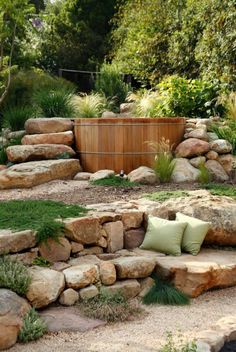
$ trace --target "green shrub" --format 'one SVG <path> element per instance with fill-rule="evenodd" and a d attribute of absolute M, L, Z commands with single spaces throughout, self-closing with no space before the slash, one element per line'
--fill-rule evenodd
<path fill-rule="evenodd" d="M 38 229 L 36 235 L 37 244 L 38 243 L 40 243 L 45 242 L 47 245 L 47 240 L 50 239 L 52 239 L 57 242 L 60 243 L 60 237 L 63 236 L 65 229 L 65 227 L 63 223 L 55 221 L 56 220 L 50 220 L 46 221 L 44 220 L 43 219 L 42 224 Z"/>
<path fill-rule="evenodd" d="M 163 345 L 159 351 L 160 352 L 197 352 L 197 345 L 195 341 L 190 341 L 192 342 L 185 341 L 185 343 L 181 337 L 180 341 L 174 342 L 173 336 L 171 332 L 167 332 L 167 340 L 165 344 Z"/>
<path fill-rule="evenodd" d="M 35 110 L 33 107 L 27 106 L 14 106 L 7 109 L 3 112 L 3 127 L 7 127 L 11 129 L 13 131 L 23 130 L 26 120 L 30 118 L 35 117 Z"/>
<path fill-rule="evenodd" d="M 200 164 L 198 170 L 199 168 L 200 173 L 198 177 L 198 181 L 202 184 L 208 184 L 210 182 L 211 176 L 209 171 L 205 165 L 206 164 L 202 163 Z"/>
<path fill-rule="evenodd" d="M 115 176 L 111 176 L 106 178 L 94 181 L 91 181 L 92 184 L 98 186 L 105 186 L 122 187 L 132 187 L 137 186 L 140 184 L 133 182 L 132 182 L 127 179 L 121 177 Z"/>
<path fill-rule="evenodd" d="M 109 322 L 123 321 L 127 320 L 136 314 L 141 312 L 141 308 L 137 304 L 137 302 L 132 302 L 127 300 L 121 292 L 113 293 L 113 294 L 105 292 L 106 291 L 102 290 L 99 295 L 93 298 L 83 301 L 79 306 L 85 316 L 92 318 L 99 319 Z"/>
<path fill-rule="evenodd" d="M 186 305 L 190 303 L 190 301 L 189 297 L 179 290 L 174 287 L 171 283 L 167 281 L 162 279 L 155 274 L 155 276 L 153 273 L 153 277 L 155 281 L 155 283 L 153 286 L 143 298 L 143 303 L 148 305 L 152 304 L 173 305 Z"/>
<path fill-rule="evenodd" d="M 23 319 L 23 325 L 19 333 L 18 338 L 19 341 L 25 343 L 27 342 L 36 340 L 43 336 L 47 329 L 45 322 L 42 320 L 37 312 L 34 308 L 31 308 L 28 313 L 27 313 Z"/>
<path fill-rule="evenodd" d="M 115 108 L 118 108 L 121 103 L 125 102 L 128 92 L 131 91 L 131 86 L 125 83 L 118 67 L 114 64 L 110 64 L 104 63 L 100 69 L 100 73 L 97 78 L 95 84 L 95 90 L 99 93 L 104 94 L 109 101 L 113 102 Z"/>
<path fill-rule="evenodd" d="M 161 192 L 156 192 L 149 194 L 144 194 L 144 197 L 150 199 L 154 201 L 163 202 L 171 198 L 188 197 L 189 195 L 189 193 L 185 191 L 159 191 Z"/>
<path fill-rule="evenodd" d="M 5 256 L 1 256 L 0 259 L 0 287 L 3 288 L 7 288 L 15 292 L 20 295 L 25 295 L 26 292 L 31 282 L 31 277 L 26 267 L 20 262 L 14 261 L 10 259 L 11 258 Z"/>
<path fill-rule="evenodd" d="M 101 117 L 102 113 L 105 111 L 107 104 L 106 98 L 104 96 L 97 93 L 93 93 L 89 95 L 85 94 L 84 94 L 80 96 L 74 96 L 73 101 L 74 107 L 77 115 L 81 118 L 92 118 Z"/>
<path fill-rule="evenodd" d="M 38 109 L 40 114 L 44 117 L 74 117 L 75 110 L 72 101 L 74 90 L 62 87 L 55 88 L 53 87 L 45 87 L 36 91 L 33 96 L 34 102 Z"/>

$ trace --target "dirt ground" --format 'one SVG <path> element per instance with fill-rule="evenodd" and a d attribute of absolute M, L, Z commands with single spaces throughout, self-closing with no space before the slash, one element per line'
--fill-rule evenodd
<path fill-rule="evenodd" d="M 131 187 L 114 187 L 94 186 L 86 181 L 60 181 L 56 180 L 51 182 L 28 189 L 0 190 L 0 201 L 18 199 L 48 199 L 58 201 L 62 201 L 66 203 L 83 205 L 101 203 L 105 202 L 108 203 L 118 200 L 128 200 L 140 198 L 143 194 L 161 191 L 186 190 L 192 190 L 200 188 L 199 184 L 185 183 L 180 185 L 178 184 L 152 185 L 146 185 Z"/>

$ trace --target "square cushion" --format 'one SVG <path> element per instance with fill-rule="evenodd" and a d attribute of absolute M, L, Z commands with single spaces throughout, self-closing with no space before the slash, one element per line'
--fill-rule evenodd
<path fill-rule="evenodd" d="M 199 252 L 202 244 L 209 229 L 211 225 L 211 223 L 210 222 L 206 222 L 196 218 L 188 216 L 178 212 L 176 215 L 176 220 L 182 222 L 186 222 L 187 224 L 186 228 L 185 229 L 182 241 L 182 249 L 186 252 L 190 253 L 193 255 L 197 255 Z"/>
<path fill-rule="evenodd" d="M 148 225 L 146 234 L 143 242 L 140 248 L 158 251 L 163 253 L 177 256 L 181 255 L 181 244 L 184 230 L 187 225 L 187 222 L 171 221 L 152 216 L 148 216 Z"/>

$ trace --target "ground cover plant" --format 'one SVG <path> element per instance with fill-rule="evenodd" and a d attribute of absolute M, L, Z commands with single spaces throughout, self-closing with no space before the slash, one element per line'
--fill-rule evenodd
<path fill-rule="evenodd" d="M 154 201 L 163 202 L 171 198 L 188 197 L 189 195 L 189 193 L 185 191 L 160 191 L 158 192 L 151 193 L 149 194 L 145 194 L 143 195 L 144 197 Z"/>
<path fill-rule="evenodd" d="M 221 196 L 227 196 L 236 199 L 236 190 L 235 186 L 232 185 L 218 184 L 211 183 L 204 186 L 204 188 L 208 190 L 212 195 Z"/>
<path fill-rule="evenodd" d="M 147 305 L 153 304 L 172 305 L 186 305 L 190 303 L 190 300 L 188 296 L 176 288 L 168 281 L 163 279 L 155 274 L 152 275 L 152 276 L 155 282 L 153 286 L 147 293 L 143 298 L 143 303 Z"/>
<path fill-rule="evenodd" d="M 91 299 L 83 300 L 83 302 L 79 304 L 79 306 L 84 315 L 91 318 L 100 319 L 109 322 L 124 321 L 129 319 L 142 312 L 142 310 L 137 302 L 131 301 L 126 299 L 122 292 L 110 293 L 101 290 L 100 294 Z"/>
<path fill-rule="evenodd" d="M 160 352 L 197 352 L 197 345 L 195 341 L 184 341 L 184 339 L 180 336 L 179 335 L 177 339 L 174 339 L 173 335 L 171 332 L 167 332 L 166 337 L 166 341 L 159 351 Z"/>
<path fill-rule="evenodd" d="M 23 343 L 25 343 L 31 341 L 36 340 L 43 336 L 43 335 L 47 330 L 46 324 L 45 323 L 40 317 L 37 311 L 33 308 L 31 308 L 28 313 L 24 316 L 23 321 L 23 325 L 20 331 L 18 336 L 18 340 Z"/>
<path fill-rule="evenodd" d="M 10 257 L 4 256 L 0 256 L 0 287 L 9 289 L 20 295 L 25 295 L 26 292 L 31 282 L 31 277 L 29 273 L 27 268 L 20 262 L 14 261 L 9 258 Z"/>
<path fill-rule="evenodd" d="M 96 186 L 105 186 L 122 187 L 132 187 L 139 186 L 139 184 L 134 182 L 132 182 L 125 178 L 116 176 L 111 176 L 106 178 L 94 181 L 91 181 L 92 184 Z"/>

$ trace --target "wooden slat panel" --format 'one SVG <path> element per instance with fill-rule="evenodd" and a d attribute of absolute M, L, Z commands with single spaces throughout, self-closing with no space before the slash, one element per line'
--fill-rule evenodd
<path fill-rule="evenodd" d="M 152 167 L 154 156 L 151 151 L 146 142 L 151 141 L 158 141 L 163 137 L 170 140 L 170 143 L 176 145 L 182 141 L 184 133 L 185 118 L 124 118 L 98 119 L 94 119 L 75 119 L 75 134 L 76 148 L 79 153 L 82 166 L 85 171 L 94 172 L 101 169 L 112 169 L 119 173 L 122 169 L 127 173 L 140 166 L 144 165 Z"/>

